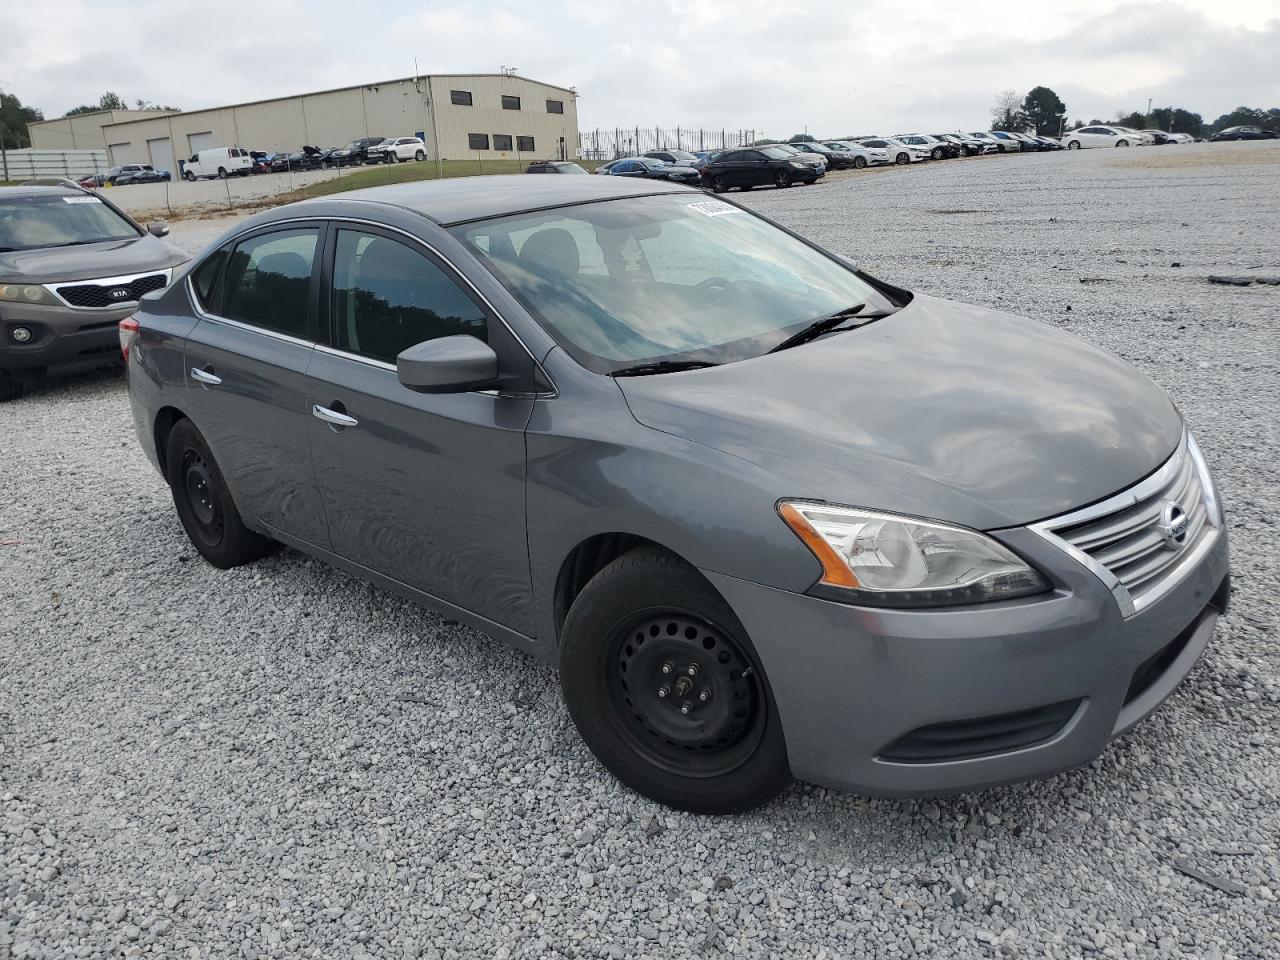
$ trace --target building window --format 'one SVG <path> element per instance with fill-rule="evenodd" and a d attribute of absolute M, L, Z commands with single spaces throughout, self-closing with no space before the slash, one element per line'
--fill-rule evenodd
<path fill-rule="evenodd" d="M 521 110 L 521 99 L 517 96 L 502 95 L 501 100 L 502 108 L 508 110 Z"/>
<path fill-rule="evenodd" d="M 469 149 L 474 151 L 489 150 L 489 137 L 485 134 L 470 133 L 468 136 Z"/>
<path fill-rule="evenodd" d="M 496 151 L 512 151 L 512 137 L 509 135 L 503 135 L 495 134 L 493 137 L 493 149 Z"/>
<path fill-rule="evenodd" d="M 469 106 L 473 105 L 472 95 L 470 91 L 460 90 L 451 90 L 450 95 L 451 103 L 454 105 Z"/>
<path fill-rule="evenodd" d="M 535 151 L 535 142 L 533 136 L 520 136 L 516 138 L 516 146 L 518 151 L 524 153 L 531 153 Z"/>
<path fill-rule="evenodd" d="M 546 104 L 546 109 L 549 114 L 564 114 L 564 101 L 547 99 Z"/>

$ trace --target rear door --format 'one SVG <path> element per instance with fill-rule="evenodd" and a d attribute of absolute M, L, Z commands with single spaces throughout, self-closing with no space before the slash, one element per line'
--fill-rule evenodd
<path fill-rule="evenodd" d="M 532 394 L 479 391 L 444 394 L 418 394 L 399 383 L 395 366 L 396 355 L 412 345 L 442 336 L 468 334 L 487 341 L 499 355 L 502 372 L 512 363 L 533 366 L 527 352 L 463 278 L 425 245 L 395 231 L 339 222 L 333 226 L 324 297 L 331 346 L 318 348 L 308 376 L 308 390 L 316 408 L 307 425 L 316 468 L 322 486 L 334 552 L 347 559 L 526 635 L 533 631 L 525 517 L 525 430 L 534 402 Z"/>
<path fill-rule="evenodd" d="M 314 349 L 322 224 L 296 222 L 265 227 L 216 252 L 193 276 L 193 294 L 200 318 L 185 344 L 188 413 L 212 450 L 239 509 L 275 530 L 327 549 L 329 536 L 306 437 L 311 419 L 306 397 L 305 373 Z"/>

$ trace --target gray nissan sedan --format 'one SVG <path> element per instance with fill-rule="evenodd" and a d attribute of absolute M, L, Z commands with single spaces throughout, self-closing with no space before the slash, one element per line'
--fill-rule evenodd
<path fill-rule="evenodd" d="M 512 176 L 401 184 L 292 204 L 246 219 L 120 326 L 138 438 L 170 486 L 177 513 L 196 550 L 218 568 L 251 562 L 282 542 L 455 617 L 559 666 L 567 707 L 589 748 L 622 781 L 659 802 L 698 812 L 742 811 L 773 798 L 792 777 L 873 794 L 917 795 L 994 785 L 1082 765 L 1163 702 L 1200 657 L 1229 598 L 1228 545 L 1222 510 L 1203 458 L 1169 397 L 1148 378 L 1103 350 L 1042 324 L 897 288 L 735 203 L 668 183 L 621 178 Z"/>

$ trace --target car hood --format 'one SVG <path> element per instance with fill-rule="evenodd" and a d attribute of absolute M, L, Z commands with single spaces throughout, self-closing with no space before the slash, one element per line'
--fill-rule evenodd
<path fill-rule="evenodd" d="M 720 450 L 766 468 L 784 480 L 778 493 L 941 519 L 984 530 L 1026 524 L 1101 500 L 1154 471 L 1177 447 L 1183 428 L 1179 413 L 1161 387 L 1117 357 L 1051 326 L 981 308 L 920 296 L 889 318 L 785 351 L 715 368 L 617 380 L 639 423 Z"/>
<path fill-rule="evenodd" d="M 124 276 L 180 265 L 190 259 L 185 253 L 157 238 L 147 235 L 142 237 L 77 246 L 22 250 L 0 254 L 0 281 L 42 283 Z"/>

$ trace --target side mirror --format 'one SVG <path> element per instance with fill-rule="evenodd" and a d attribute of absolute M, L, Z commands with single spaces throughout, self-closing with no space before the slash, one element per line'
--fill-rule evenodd
<path fill-rule="evenodd" d="M 153 222 L 147 225 L 147 232 L 156 238 L 164 237 L 168 235 L 170 231 L 168 225 L 163 222 Z"/>
<path fill-rule="evenodd" d="M 397 358 L 397 372 L 400 382 L 409 389 L 423 393 L 449 393 L 464 392 L 494 383 L 498 377 L 498 359 L 492 348 L 474 336 L 461 334 L 421 342 L 402 351 Z"/>

